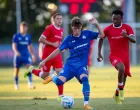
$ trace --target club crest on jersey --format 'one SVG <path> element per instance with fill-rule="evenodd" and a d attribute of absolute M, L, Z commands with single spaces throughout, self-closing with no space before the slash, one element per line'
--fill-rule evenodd
<path fill-rule="evenodd" d="M 126 33 L 126 29 L 121 29 L 123 30 L 121 31 Z"/>
<path fill-rule="evenodd" d="M 19 40 L 21 40 L 20 36 L 18 39 Z"/>
<path fill-rule="evenodd" d="M 25 40 L 28 41 L 28 37 L 26 37 Z"/>
<path fill-rule="evenodd" d="M 74 43 L 76 41 L 74 40 L 71 42 Z"/>
<path fill-rule="evenodd" d="M 63 36 L 63 32 L 61 32 L 61 36 Z"/>
<path fill-rule="evenodd" d="M 86 36 L 83 35 L 82 38 L 85 39 L 86 39 Z"/>

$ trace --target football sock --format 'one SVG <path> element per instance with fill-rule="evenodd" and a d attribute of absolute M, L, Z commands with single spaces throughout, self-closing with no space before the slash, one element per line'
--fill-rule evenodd
<path fill-rule="evenodd" d="M 118 95 L 119 97 L 119 88 L 117 88 L 115 93 L 117 97 Z"/>
<path fill-rule="evenodd" d="M 58 86 L 65 84 L 64 83 L 64 82 L 60 80 L 57 76 L 53 76 L 52 79 L 53 82 Z"/>
<path fill-rule="evenodd" d="M 18 85 L 18 78 L 19 80 L 18 76 L 15 76 L 14 79 L 16 85 Z"/>
<path fill-rule="evenodd" d="M 30 72 L 28 75 L 28 82 L 30 83 L 28 83 L 31 87 L 32 83 L 32 74 Z"/>
<path fill-rule="evenodd" d="M 123 86 L 123 82 L 119 83 L 118 82 L 118 86 L 119 90 L 123 90 L 124 84 Z"/>
<path fill-rule="evenodd" d="M 58 87 L 58 95 L 61 96 L 63 95 L 63 85 L 56 86 Z"/>
<path fill-rule="evenodd" d="M 41 70 L 34 69 L 30 72 L 33 74 L 39 77 L 42 76 L 40 74 Z"/>
<path fill-rule="evenodd" d="M 84 97 L 84 105 L 86 103 L 87 104 L 89 100 L 90 91 L 90 87 L 88 79 L 85 75 L 82 79 L 83 89 L 82 90 Z"/>

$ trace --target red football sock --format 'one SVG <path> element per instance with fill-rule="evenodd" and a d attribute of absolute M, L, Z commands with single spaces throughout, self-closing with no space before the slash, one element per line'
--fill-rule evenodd
<path fill-rule="evenodd" d="M 119 89 L 117 88 L 115 93 L 117 97 L 118 95 L 119 97 Z"/>
<path fill-rule="evenodd" d="M 63 85 L 57 86 L 58 88 L 58 93 L 59 97 L 61 95 L 63 95 Z"/>
<path fill-rule="evenodd" d="M 39 77 L 39 74 L 41 71 L 42 70 L 34 69 L 32 70 L 32 74 L 33 74 Z"/>

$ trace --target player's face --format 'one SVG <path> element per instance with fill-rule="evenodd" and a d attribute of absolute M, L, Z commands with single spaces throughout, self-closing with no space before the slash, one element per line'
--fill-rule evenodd
<path fill-rule="evenodd" d="M 57 15 L 54 19 L 55 20 L 53 20 L 55 25 L 57 26 L 61 26 L 62 22 L 62 16 L 61 15 Z"/>
<path fill-rule="evenodd" d="M 117 15 L 113 14 L 112 17 L 112 21 L 115 26 L 116 27 L 120 26 L 122 22 L 122 18 L 121 15 Z"/>
<path fill-rule="evenodd" d="M 81 33 L 82 26 L 78 27 L 72 26 L 73 35 L 75 36 L 79 36 Z"/>
<path fill-rule="evenodd" d="M 28 28 L 26 25 L 20 25 L 20 33 L 25 34 L 27 32 Z"/>

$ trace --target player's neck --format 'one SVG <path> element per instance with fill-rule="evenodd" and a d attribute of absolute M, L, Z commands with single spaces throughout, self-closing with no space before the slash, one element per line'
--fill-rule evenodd
<path fill-rule="evenodd" d="M 20 34 L 24 37 L 26 34 L 27 33 L 22 33 Z"/>
<path fill-rule="evenodd" d="M 56 29 L 59 30 L 60 30 L 60 26 L 55 24 L 53 24 Z"/>
<path fill-rule="evenodd" d="M 119 28 L 122 27 L 122 22 L 121 24 L 116 26 L 113 24 L 114 29 L 115 28 Z"/>

